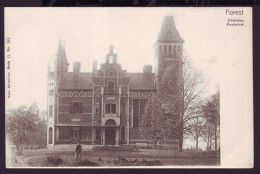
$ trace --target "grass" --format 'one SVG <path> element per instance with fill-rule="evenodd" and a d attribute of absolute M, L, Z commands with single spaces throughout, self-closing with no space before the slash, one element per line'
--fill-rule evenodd
<path fill-rule="evenodd" d="M 154 166 L 158 166 L 162 165 L 166 166 L 189 165 L 220 165 L 220 158 L 219 153 L 213 152 L 177 152 L 173 150 L 151 149 L 126 149 L 122 150 L 122 148 L 118 151 L 116 151 L 116 148 L 112 147 L 110 151 L 106 151 L 102 148 L 95 149 L 91 151 L 82 151 L 82 159 L 83 163 L 79 164 L 75 164 L 74 155 L 74 151 L 51 150 L 47 149 L 36 150 L 25 150 L 23 156 L 19 156 L 18 162 L 17 166 L 23 166 L 27 167 L 34 166 L 53 166 L 45 163 L 48 156 L 53 158 L 50 159 L 59 161 L 62 160 L 62 162 L 58 162 L 54 166 L 59 166 L 63 167 L 70 166 L 142 166 L 146 166 L 152 164 Z"/>

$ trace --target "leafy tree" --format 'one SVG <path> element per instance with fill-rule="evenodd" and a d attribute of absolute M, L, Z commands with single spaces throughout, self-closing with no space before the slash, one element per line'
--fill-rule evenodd
<path fill-rule="evenodd" d="M 167 111 L 167 107 L 163 106 L 163 101 L 160 97 L 155 94 L 149 99 L 149 100 L 147 105 L 145 114 L 142 115 L 142 118 L 139 129 L 142 135 L 149 139 L 154 141 L 158 144 L 159 140 L 164 140 L 164 141 L 166 145 L 166 140 L 168 140 L 171 134 L 172 130 L 173 124 L 176 123 L 176 118 L 174 121 L 174 119 Z"/>
<path fill-rule="evenodd" d="M 172 64 L 168 66 L 165 72 L 159 82 L 158 86 L 158 91 L 160 96 L 165 99 L 165 104 L 166 102 L 170 109 L 170 113 L 173 117 L 178 115 L 179 119 L 178 125 L 173 132 L 174 136 L 179 140 L 179 148 L 182 152 L 183 140 L 184 136 L 186 136 L 190 133 L 191 127 L 190 121 L 197 117 L 196 114 L 198 105 L 201 99 L 201 94 L 205 92 L 206 85 L 203 80 L 202 73 L 198 70 L 193 67 L 190 60 L 187 56 L 184 56 L 182 60 L 178 59 Z"/>
<path fill-rule="evenodd" d="M 43 135 L 47 134 L 46 133 L 46 126 L 44 121 L 40 119 L 39 114 L 39 110 L 38 106 L 34 103 L 28 108 L 25 106 L 20 106 L 17 108 L 8 110 L 6 114 L 6 128 L 7 136 L 10 140 L 10 141 L 14 142 L 18 149 L 19 150 L 24 145 L 29 145 L 40 144 L 44 141 L 38 139 L 46 139 Z"/>

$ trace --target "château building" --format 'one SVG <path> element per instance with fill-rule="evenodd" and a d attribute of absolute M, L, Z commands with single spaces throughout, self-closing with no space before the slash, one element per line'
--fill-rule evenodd
<path fill-rule="evenodd" d="M 150 96 L 155 90 L 155 84 L 160 77 L 164 72 L 167 66 L 182 57 L 184 39 L 182 39 L 177 30 L 174 21 L 173 16 L 165 16 L 163 22 L 160 32 L 154 46 L 155 58 L 157 61 L 154 74 L 151 65 L 144 65 L 142 73 L 129 73 L 116 61 L 121 58 L 117 56 L 112 45 L 99 69 L 97 67 L 97 61 L 93 62 L 92 72 L 81 72 L 81 66 L 80 62 L 73 62 L 73 72 L 68 71 L 69 64 L 67 60 L 65 49 L 60 41 L 56 56 L 54 70 L 48 72 L 48 125 L 47 142 L 48 148 L 53 148 L 58 144 L 67 144 L 72 143 L 75 138 L 81 141 L 82 144 L 105 145 L 134 144 L 147 142 L 146 138 L 141 136 L 138 129 L 142 115 L 145 111 L 145 106 Z"/>

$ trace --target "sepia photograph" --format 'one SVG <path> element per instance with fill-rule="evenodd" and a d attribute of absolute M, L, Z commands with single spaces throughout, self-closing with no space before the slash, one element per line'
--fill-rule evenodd
<path fill-rule="evenodd" d="M 252 9 L 248 7 L 190 8 L 165 7 L 161 8 L 25 8 L 5 7 L 5 99 L 6 103 L 5 130 L 6 168 L 13 168 L 151 168 L 210 168 L 235 167 L 248 168 L 253 167 L 253 125 L 252 82 Z"/>

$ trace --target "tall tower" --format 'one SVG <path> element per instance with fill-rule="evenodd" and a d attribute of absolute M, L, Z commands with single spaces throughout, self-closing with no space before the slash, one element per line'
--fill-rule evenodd
<path fill-rule="evenodd" d="M 61 85 L 63 83 L 63 79 L 64 73 L 68 72 L 68 66 L 69 66 L 66 55 L 65 48 L 65 47 L 61 45 L 63 44 L 62 43 L 60 39 L 59 44 L 56 56 L 55 64 L 55 68 L 54 72 L 55 71 L 57 86 Z"/>
<path fill-rule="evenodd" d="M 158 81 L 165 71 L 167 67 L 168 66 L 174 63 L 175 63 L 179 62 L 182 58 L 183 50 L 183 45 L 184 41 L 179 34 L 174 22 L 173 16 L 165 16 L 163 20 L 163 24 L 162 25 L 161 30 L 158 35 L 158 39 L 156 40 L 155 47 L 155 51 L 156 65 L 155 72 L 156 78 Z"/>
<path fill-rule="evenodd" d="M 64 74 L 69 71 L 68 70 L 68 64 L 64 46 L 63 47 L 60 39 L 59 43 L 55 61 L 53 71 L 50 70 L 50 66 L 49 65 L 48 72 L 48 78 L 47 97 L 47 123 L 47 147 L 49 148 L 53 148 L 55 144 L 57 131 L 55 127 L 55 123 L 57 122 L 58 116 L 57 110 L 58 102 L 57 92 L 60 86 L 63 82 Z"/>

